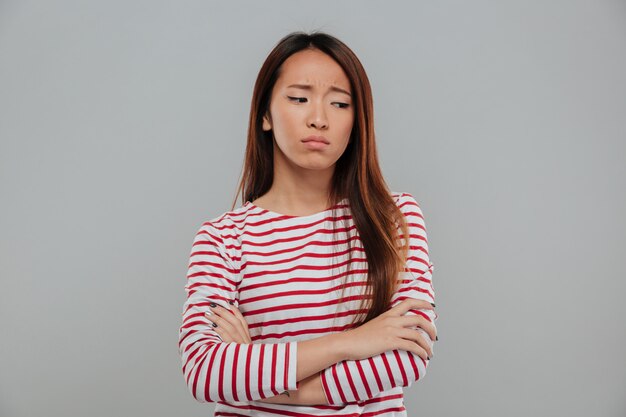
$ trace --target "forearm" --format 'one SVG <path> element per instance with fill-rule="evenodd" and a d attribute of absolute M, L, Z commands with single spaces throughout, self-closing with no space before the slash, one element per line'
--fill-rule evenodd
<path fill-rule="evenodd" d="M 296 379 L 298 382 L 298 389 L 286 391 L 278 395 L 260 400 L 263 402 L 283 404 L 306 405 L 327 405 L 328 403 L 322 385 L 320 374 L 323 370 L 336 363 L 346 359 L 346 342 L 342 332 L 328 335 L 304 341 L 297 342 L 297 366 Z"/>
<path fill-rule="evenodd" d="M 424 377 L 430 360 L 424 360 L 417 353 L 400 349 L 394 349 L 371 357 L 358 360 L 346 360 L 340 363 L 332 365 L 320 373 L 325 396 L 329 405 L 336 405 L 361 401 L 372 398 L 382 392 L 395 387 L 409 387 L 416 381 Z M 414 316 L 419 313 L 425 315 L 434 324 L 436 317 L 434 310 L 412 310 L 404 314 Z M 433 349 L 433 342 L 425 331 L 417 326 L 412 328 L 418 330 L 429 345 Z"/>
<path fill-rule="evenodd" d="M 319 372 L 300 381 L 298 390 L 285 391 L 279 395 L 269 398 L 261 400 L 262 402 L 283 404 L 300 405 L 328 405 L 328 404 L 322 385 Z"/>
<path fill-rule="evenodd" d="M 345 332 L 339 332 L 317 338 L 304 341 L 297 342 L 297 365 L 296 380 L 301 381 L 311 376 L 316 374 L 332 365 L 341 361 L 347 359 L 346 350 Z"/>

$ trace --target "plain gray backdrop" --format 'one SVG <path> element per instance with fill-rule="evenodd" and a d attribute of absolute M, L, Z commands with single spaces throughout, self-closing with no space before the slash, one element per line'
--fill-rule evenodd
<path fill-rule="evenodd" d="M 0 277 L 0 415 L 4 417 L 59 416 L 212 416 L 214 404 L 196 402 L 185 385 L 177 349 L 188 259 L 194 235 L 202 222 L 229 210 L 241 172 L 253 84 L 262 62 L 281 37 L 294 30 L 323 30 L 345 41 L 361 59 L 373 87 L 377 141 L 382 170 L 392 191 L 411 192 L 422 206 L 428 231 L 437 300 L 439 341 L 426 376 L 404 391 L 409 416 L 626 416 L 626 306 L 624 302 L 626 227 L 626 6 L 625 1 L 248 1 L 0 1 Z"/>

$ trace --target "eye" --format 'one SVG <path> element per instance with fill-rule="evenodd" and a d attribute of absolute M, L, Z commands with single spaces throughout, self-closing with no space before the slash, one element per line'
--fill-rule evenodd
<path fill-rule="evenodd" d="M 304 102 L 299 100 L 308 100 L 304 97 L 297 97 L 287 96 L 289 100 L 299 102 L 297 103 L 302 103 Z M 337 104 L 340 106 L 337 108 L 345 108 L 349 107 L 349 104 L 347 103 L 336 102 L 332 104 Z"/>
<path fill-rule="evenodd" d="M 294 99 L 297 100 L 306 100 L 306 98 L 302 97 L 295 97 L 287 96 L 289 99 L 293 101 Z M 303 101 L 297 101 L 301 103 Z"/>

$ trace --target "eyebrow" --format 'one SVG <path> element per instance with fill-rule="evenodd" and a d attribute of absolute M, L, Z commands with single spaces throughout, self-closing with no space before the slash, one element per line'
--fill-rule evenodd
<path fill-rule="evenodd" d="M 292 87 L 307 90 L 311 90 L 314 88 L 310 85 L 306 84 L 293 84 L 286 87 L 288 88 Z M 329 90 L 346 94 L 350 97 L 352 97 L 352 95 L 347 91 L 341 88 L 335 86 L 331 86 L 330 88 L 329 86 Z"/>

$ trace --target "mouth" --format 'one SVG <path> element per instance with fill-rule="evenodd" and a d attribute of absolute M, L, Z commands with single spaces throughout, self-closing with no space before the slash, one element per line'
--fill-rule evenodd
<path fill-rule="evenodd" d="M 316 136 L 312 135 L 303 139 L 302 140 L 303 143 L 312 142 L 316 142 L 321 144 L 325 144 L 327 145 L 331 143 L 324 137 L 322 136 Z"/>
<path fill-rule="evenodd" d="M 324 142 L 315 140 L 309 140 L 307 141 L 302 141 L 304 146 L 309 149 L 313 150 L 317 150 L 322 149 L 329 146 L 329 143 Z"/>

